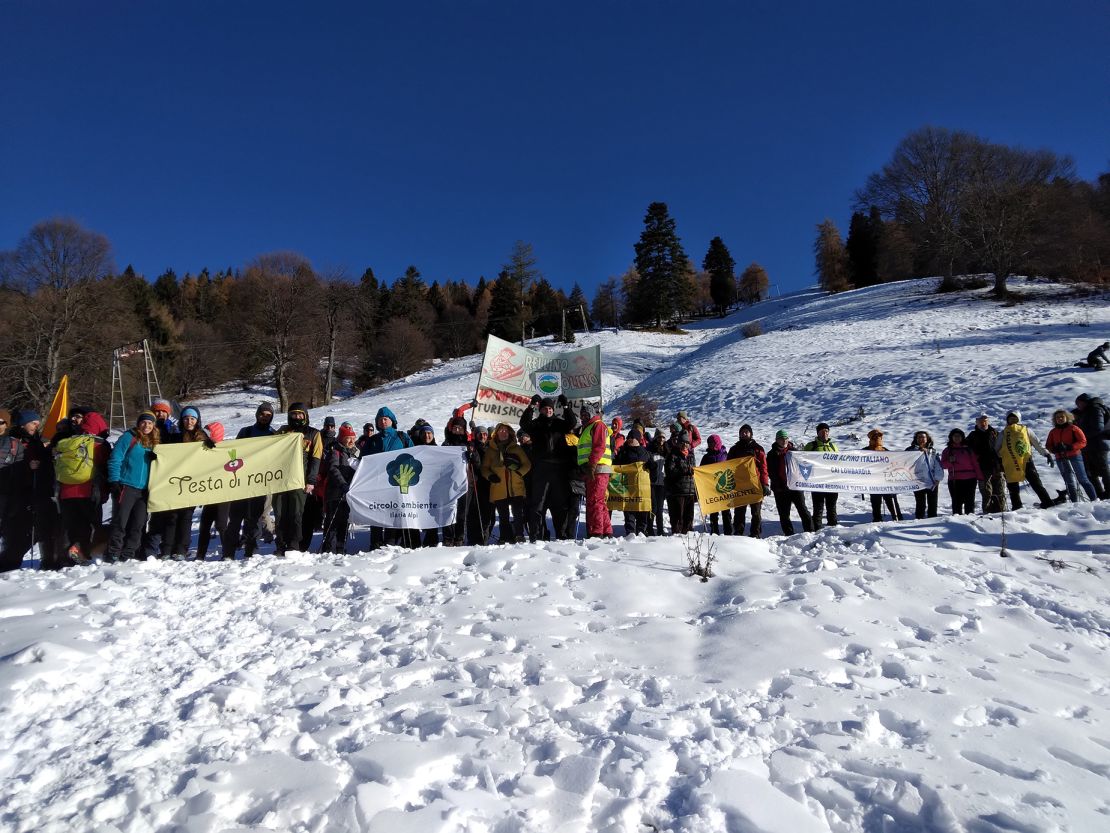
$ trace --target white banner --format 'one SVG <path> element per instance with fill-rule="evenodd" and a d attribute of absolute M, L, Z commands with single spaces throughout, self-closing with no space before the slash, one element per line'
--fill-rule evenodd
<path fill-rule="evenodd" d="M 552 396 L 565 395 L 576 410 L 583 400 L 596 401 L 601 399 L 601 354 L 599 346 L 563 351 L 538 350 L 524 347 L 489 335 L 476 394 L 477 405 L 471 418 L 478 424 L 504 422 L 517 424 L 533 395 Z"/>
<path fill-rule="evenodd" d="M 789 452 L 787 456 L 787 487 L 796 490 L 884 494 L 902 493 L 932 488 L 937 482 L 931 474 L 928 455 L 918 451 L 900 452 L 863 450 L 846 452 Z"/>
<path fill-rule="evenodd" d="M 410 448 L 361 457 L 355 476 L 346 497 L 353 521 L 373 526 L 395 529 L 427 529 L 446 526 L 455 521 L 456 502 L 467 493 L 466 447 L 446 446 L 418 446 Z"/>

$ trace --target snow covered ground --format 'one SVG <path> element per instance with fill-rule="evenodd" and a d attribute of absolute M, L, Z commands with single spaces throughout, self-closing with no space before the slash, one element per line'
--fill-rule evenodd
<path fill-rule="evenodd" d="M 870 524 L 859 502 L 842 528 L 760 541 L 702 536 L 408 551 L 392 549 L 345 557 L 296 554 L 281 562 L 97 565 L 50 575 L 26 569 L 0 581 L 0 830 L 190 831 L 252 830 L 512 833 L 566 831 L 1037 833 L 1110 830 L 1110 591 L 1110 503 L 1015 511 L 999 516 Z M 961 295 L 935 296 L 923 281 L 870 288 L 828 299 L 814 293 L 788 297 L 694 328 L 688 336 L 600 333 L 607 397 L 616 407 L 636 389 L 657 398 L 666 415 L 685 407 L 701 428 L 731 441 L 744 421 L 765 441 L 779 426 L 805 437 L 817 421 L 841 422 L 863 406 L 869 417 L 833 430 L 844 448 L 855 447 L 872 424 L 882 424 L 892 447 L 904 447 L 920 426 L 942 436 L 983 407 L 998 416 L 1017 406 L 1042 438 L 1049 412 L 1104 379 L 1069 366 L 1110 333 L 1106 299 L 996 306 Z M 388 404 L 406 426 L 422 415 L 438 427 L 473 391 L 478 361 L 469 357 L 314 413 L 363 423 Z M 236 428 L 252 419 L 255 400 L 230 392 L 203 402 L 205 416 Z M 706 583 L 685 576 L 687 545 L 715 543 L 717 575 Z M 746 341 L 739 330 L 758 317 L 766 334 Z M 769 505 L 764 531 L 778 531 Z"/>

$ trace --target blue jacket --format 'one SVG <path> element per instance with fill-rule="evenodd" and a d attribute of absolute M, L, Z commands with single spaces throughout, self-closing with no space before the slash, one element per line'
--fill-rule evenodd
<path fill-rule="evenodd" d="M 108 482 L 119 483 L 140 490 L 146 489 L 148 485 L 151 465 L 155 455 L 154 450 L 145 448 L 137 439 L 135 429 L 131 429 L 120 437 L 113 449 L 108 464 Z"/>
<path fill-rule="evenodd" d="M 377 433 L 370 438 L 366 446 L 366 455 L 412 447 L 413 443 L 406 433 L 396 431 L 397 420 L 393 412 L 388 407 L 381 407 L 377 413 L 375 420 L 375 426 L 381 417 L 385 416 L 392 421 L 392 426 L 383 430 L 379 429 Z"/>

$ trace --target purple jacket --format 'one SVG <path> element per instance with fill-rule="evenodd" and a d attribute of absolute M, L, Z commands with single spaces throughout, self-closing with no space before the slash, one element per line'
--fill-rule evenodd
<path fill-rule="evenodd" d="M 723 443 L 719 435 L 714 434 L 709 437 L 707 443 L 707 450 L 700 461 L 700 465 L 705 465 L 727 461 L 728 457 L 727 450 L 723 447 Z"/>

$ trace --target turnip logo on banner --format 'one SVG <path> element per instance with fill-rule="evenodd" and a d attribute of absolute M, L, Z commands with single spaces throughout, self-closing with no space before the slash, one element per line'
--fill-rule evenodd
<path fill-rule="evenodd" d="M 789 452 L 787 456 L 787 487 L 794 490 L 888 494 L 908 492 L 932 488 L 937 482 L 932 473 L 928 456 L 919 451 L 897 452 L 863 450 L 851 452 Z"/>
<path fill-rule="evenodd" d="M 373 526 L 394 529 L 424 529 L 446 526 L 454 522 L 457 501 L 466 494 L 468 486 L 465 447 L 441 446 L 419 446 L 411 448 L 361 457 L 346 498 L 354 521 Z"/>
<path fill-rule="evenodd" d="M 157 446 L 157 456 L 152 465 L 149 487 L 148 508 L 154 512 L 232 501 L 304 488 L 304 467 L 302 457 L 302 437 L 298 434 L 283 434 L 278 436 L 230 440 L 207 449 L 200 443 L 182 443 Z"/>

